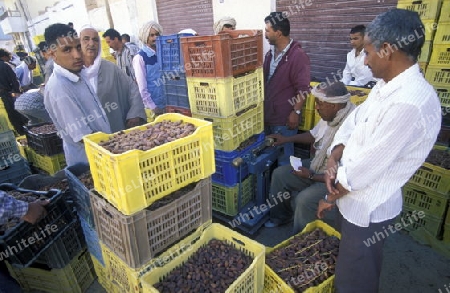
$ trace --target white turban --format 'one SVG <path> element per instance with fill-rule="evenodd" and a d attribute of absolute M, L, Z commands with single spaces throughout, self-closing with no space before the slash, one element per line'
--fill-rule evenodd
<path fill-rule="evenodd" d="M 234 18 L 230 17 L 223 17 L 215 23 L 214 24 L 213 28 L 216 35 L 220 32 L 221 32 L 225 24 L 231 25 L 234 29 L 236 26 L 236 21 Z"/>
<path fill-rule="evenodd" d="M 321 101 L 323 102 L 332 103 L 346 103 L 350 101 L 351 94 L 349 93 L 345 94 L 347 95 L 330 97 L 326 96 L 320 89 L 319 90 L 320 84 L 317 84 L 311 91 L 311 93 Z"/>
<path fill-rule="evenodd" d="M 150 32 L 152 28 L 156 30 L 160 35 L 163 35 L 163 29 L 161 25 L 154 21 L 149 21 L 142 26 L 139 31 L 139 40 L 145 45 L 147 45 L 147 41 L 150 34 Z"/>

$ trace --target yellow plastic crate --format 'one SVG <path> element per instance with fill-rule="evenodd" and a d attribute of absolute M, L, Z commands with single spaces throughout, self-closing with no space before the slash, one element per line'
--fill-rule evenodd
<path fill-rule="evenodd" d="M 428 63 L 426 62 L 418 62 L 420 69 L 421 73 L 425 76 L 426 74 L 426 70 L 428 66 Z"/>
<path fill-rule="evenodd" d="M 37 46 L 40 42 L 45 41 L 45 36 L 43 35 L 37 35 L 32 37 L 33 41 L 33 43 Z"/>
<path fill-rule="evenodd" d="M 109 277 L 108 276 L 108 271 L 105 266 L 103 266 L 91 253 L 91 257 L 93 264 L 95 272 L 98 278 L 98 283 L 109 293 L 121 293 L 120 289 L 111 282 Z"/>
<path fill-rule="evenodd" d="M 216 183 L 212 183 L 212 209 L 220 212 L 227 215 L 234 216 L 239 212 L 239 207 L 241 208 L 247 204 L 252 199 L 255 192 L 255 179 L 254 175 L 249 175 L 246 179 L 232 187 L 228 187 L 224 185 Z M 242 190 L 240 206 L 238 206 L 238 198 L 240 189 Z"/>
<path fill-rule="evenodd" d="M 61 269 L 55 269 L 36 267 L 31 267 L 20 269 L 13 267 L 8 263 L 7 264 L 8 269 L 12 277 L 15 278 L 22 288 L 27 291 L 36 290 L 48 292 L 79 293 L 83 293 L 91 285 L 95 278 L 94 268 L 89 254 L 86 249 L 72 259 L 70 263 L 65 267 Z"/>
<path fill-rule="evenodd" d="M 206 115 L 192 114 L 193 117 L 204 120 L 213 122 L 214 145 L 204 146 L 209 148 L 224 151 L 232 151 L 238 148 L 241 143 L 252 136 L 264 132 L 263 105 L 262 103 L 254 108 L 248 110 L 239 116 L 235 116 L 227 118 L 217 118 Z"/>
<path fill-rule="evenodd" d="M 192 114 L 207 115 L 212 117 L 227 118 L 233 116 L 252 105 L 261 103 L 264 99 L 264 90 L 263 71 L 261 67 L 242 76 L 221 78 L 210 78 L 188 77 L 186 78 L 188 89 L 188 93 L 190 108 Z"/>
<path fill-rule="evenodd" d="M 360 95 L 362 96 L 357 95 L 353 95 L 350 97 L 350 101 L 357 106 L 363 103 L 367 98 L 371 90 L 372 89 L 362 88 L 363 87 L 346 86 L 349 92 L 352 91 L 360 91 L 364 93 L 366 95 Z"/>
<path fill-rule="evenodd" d="M 28 146 L 27 144 L 23 144 L 19 141 L 26 140 L 26 135 L 24 135 L 16 138 L 17 143 L 19 150 L 21 156 L 28 160 L 27 156 Z"/>
<path fill-rule="evenodd" d="M 446 45 L 434 45 L 433 50 L 429 64 L 433 66 L 448 67 L 450 67 L 450 44 Z"/>
<path fill-rule="evenodd" d="M 426 215 L 429 215 L 436 218 L 444 218 L 447 208 L 448 204 L 448 200 L 446 195 L 438 194 L 440 193 L 416 185 L 409 182 L 402 187 L 403 205 L 411 209 L 415 209 L 424 211 Z"/>
<path fill-rule="evenodd" d="M 438 24 L 433 20 L 422 20 L 425 30 L 425 32 L 419 31 L 417 31 L 416 36 L 416 38 L 424 36 L 423 35 L 424 32 L 425 34 L 425 42 L 428 41 L 433 41 L 434 37 L 438 27 Z"/>
<path fill-rule="evenodd" d="M 166 276 L 173 270 L 181 265 L 187 260 L 201 247 L 207 244 L 210 240 L 215 239 L 225 242 L 233 246 L 237 249 L 252 257 L 253 261 L 249 267 L 241 275 L 225 292 L 243 292 L 252 293 L 262 292 L 264 284 L 264 277 L 265 247 L 257 242 L 246 237 L 219 224 L 214 223 L 204 230 L 199 240 L 191 244 L 185 253 L 175 258 L 165 266 L 154 269 L 143 276 L 141 280 L 143 288 L 143 293 L 153 293 L 160 292 L 152 286 L 157 283 Z"/>
<path fill-rule="evenodd" d="M 422 211 L 415 208 L 408 207 L 404 205 L 400 215 L 396 218 L 396 222 L 400 222 L 403 223 L 403 229 L 410 232 L 416 230 L 420 227 L 422 227 L 433 235 L 434 237 L 438 238 L 442 237 L 441 236 L 443 220 L 444 219 L 431 216 L 426 214 L 422 218 L 418 216 L 418 211 Z"/>
<path fill-rule="evenodd" d="M 398 0 L 397 8 L 405 9 L 417 12 L 422 20 L 436 20 L 438 16 L 440 9 L 442 0 Z"/>
<path fill-rule="evenodd" d="M 154 112 L 151 109 L 145 108 L 146 118 L 147 116 L 147 122 L 149 123 L 154 121 L 156 116 Z"/>
<path fill-rule="evenodd" d="M 441 11 L 439 18 L 439 22 L 450 22 L 450 1 L 448 0 L 444 0 L 442 4 Z"/>
<path fill-rule="evenodd" d="M 29 162 L 33 164 L 33 166 L 48 173 L 49 175 L 53 175 L 57 172 L 65 168 L 66 166 L 66 162 L 65 157 L 63 152 L 59 154 L 50 156 L 38 154 L 31 148 L 27 148 L 27 158 Z"/>
<path fill-rule="evenodd" d="M 446 224 L 445 226 L 444 224 L 443 240 L 443 242 L 450 245 L 450 224 Z"/>
<path fill-rule="evenodd" d="M 314 126 L 315 112 L 315 110 L 308 110 L 304 109 L 306 110 L 302 110 L 302 118 L 301 122 L 299 126 L 299 129 L 305 131 L 311 130 Z"/>
<path fill-rule="evenodd" d="M 94 183 L 95 190 L 125 215 L 130 215 L 147 207 L 155 201 L 187 185 L 208 177 L 215 172 L 212 123 L 175 113 L 159 115 L 150 125 L 164 120 L 177 121 L 183 120 L 185 122 L 191 123 L 197 127 L 194 133 L 188 136 L 165 144 L 147 151 L 135 150 L 128 151 L 122 154 L 113 154 L 97 143 L 108 140 L 113 134 L 97 133 L 84 136 L 84 143 Z M 125 130 L 125 134 L 136 129 L 144 130 L 148 127 L 144 125 Z"/>
<path fill-rule="evenodd" d="M 264 290 L 265 293 L 277 292 L 290 293 L 294 293 L 294 291 L 291 287 L 287 285 L 285 281 L 278 276 L 268 265 L 265 265 Z M 309 223 L 299 234 L 309 233 L 317 228 L 321 228 L 327 235 L 332 236 L 337 236 L 340 240 L 341 236 L 340 233 L 325 223 L 317 219 L 316 221 Z M 334 275 L 318 286 L 309 288 L 303 292 L 307 293 L 329 293 L 333 292 Z M 275 250 L 287 246 L 292 238 L 296 236 L 292 236 L 292 237 L 286 240 L 272 248 L 266 248 L 266 255 Z"/>
<path fill-rule="evenodd" d="M 427 67 L 425 76 L 426 80 L 436 88 L 437 87 L 447 87 L 450 83 L 450 67 L 448 68 L 444 68 L 436 66 L 431 66 L 431 65 Z"/>
<path fill-rule="evenodd" d="M 448 197 L 450 193 L 450 170 L 424 162 L 421 166 L 410 179 L 409 182 L 417 185 L 437 192 Z M 446 146 L 434 146 L 435 149 L 448 150 Z"/>
<path fill-rule="evenodd" d="M 440 22 L 437 24 L 437 28 L 435 36 L 433 41 L 433 45 L 449 45 L 450 43 L 450 22 Z"/>
<path fill-rule="evenodd" d="M 431 41 L 426 41 L 423 46 L 421 52 L 420 56 L 419 54 L 418 62 L 428 62 L 430 58 L 433 46 Z M 434 49 L 433 50 L 434 52 Z"/>
<path fill-rule="evenodd" d="M 9 119 L 9 117 L 4 106 L 4 104 L 2 100 L 0 98 L 0 133 L 6 132 L 6 131 L 10 130 L 14 130 L 14 128 L 11 123 Z"/>
<path fill-rule="evenodd" d="M 316 126 L 319 122 L 321 119 L 321 117 L 317 110 L 315 111 L 314 120 L 314 126 Z"/>
<path fill-rule="evenodd" d="M 441 106 L 444 107 L 450 107 L 450 86 L 446 87 L 443 87 L 435 88 L 436 91 L 440 100 Z"/>

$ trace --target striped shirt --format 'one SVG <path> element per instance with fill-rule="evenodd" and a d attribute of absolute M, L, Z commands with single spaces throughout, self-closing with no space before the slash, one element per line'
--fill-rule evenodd
<path fill-rule="evenodd" d="M 6 224 L 8 220 L 12 218 L 21 218 L 27 213 L 28 209 L 28 203 L 23 201 L 18 200 L 4 192 L 5 191 L 0 191 L 0 225 Z"/>
<path fill-rule="evenodd" d="M 415 64 L 387 83 L 382 80 L 378 82 L 369 95 L 366 101 L 354 110 L 344 122 L 336 134 L 329 151 L 335 146 L 341 144 L 345 145 L 337 175 L 337 180 L 350 192 L 336 202 L 340 211 L 347 221 L 361 227 L 366 227 L 371 223 L 376 223 L 388 220 L 397 216 L 402 208 L 402 199 L 401 188 L 421 165 L 425 160 L 435 141 L 441 125 L 441 110 L 439 100 L 432 86 L 425 80 L 420 72 L 418 64 Z"/>
<path fill-rule="evenodd" d="M 125 45 L 123 45 L 122 50 L 121 52 L 116 52 L 116 61 L 118 66 L 134 81 L 136 80 L 135 74 L 132 63 L 134 55 L 133 54 L 129 47 Z"/>

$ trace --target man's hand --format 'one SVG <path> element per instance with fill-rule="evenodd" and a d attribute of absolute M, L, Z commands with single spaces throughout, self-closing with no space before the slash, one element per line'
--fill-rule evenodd
<path fill-rule="evenodd" d="M 297 129 L 299 126 L 299 119 L 300 115 L 297 114 L 293 111 L 292 110 L 288 117 L 286 126 L 291 130 Z M 303 114 L 304 113 L 300 114 L 303 115 Z"/>
<path fill-rule="evenodd" d="M 280 134 L 271 134 L 266 137 L 271 138 L 273 138 L 275 140 L 273 144 L 273 146 L 276 146 L 281 145 L 287 142 L 288 141 L 286 137 Z"/>
<path fill-rule="evenodd" d="M 336 176 L 338 168 L 338 162 L 336 161 L 335 160 L 333 156 L 330 156 L 327 162 L 327 164 L 324 176 L 326 186 L 328 191 L 330 195 L 337 195 L 339 191 L 335 188 L 335 184 Z"/>
<path fill-rule="evenodd" d="M 309 169 L 302 166 L 301 168 L 300 166 L 298 170 L 292 170 L 293 174 L 301 178 L 305 178 L 308 179 L 311 174 L 311 171 Z"/>
<path fill-rule="evenodd" d="M 326 211 L 330 211 L 334 206 L 336 204 L 331 204 L 324 201 L 326 200 L 321 199 L 319 202 L 319 204 L 317 214 L 316 214 L 319 219 L 323 219 L 324 216 Z"/>
<path fill-rule="evenodd" d="M 27 213 L 21 219 L 32 224 L 34 224 L 39 221 L 47 215 L 47 212 L 44 206 L 48 204 L 50 202 L 47 200 L 36 200 L 36 201 L 29 203 Z"/>
<path fill-rule="evenodd" d="M 135 117 L 137 118 L 132 118 L 127 120 L 126 123 L 126 128 L 131 128 L 137 126 L 139 126 L 145 124 L 146 121 L 143 119 L 139 117 Z"/>

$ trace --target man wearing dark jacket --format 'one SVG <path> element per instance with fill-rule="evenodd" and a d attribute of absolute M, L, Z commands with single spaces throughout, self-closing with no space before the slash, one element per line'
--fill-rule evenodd
<path fill-rule="evenodd" d="M 19 82 L 15 73 L 11 67 L 5 62 L 5 58 L 11 58 L 11 53 L 3 49 L 0 49 L 0 97 L 3 102 L 6 111 L 9 119 L 12 125 L 19 134 L 24 134 L 23 126 L 27 123 L 27 119 L 19 113 L 14 109 L 14 96 L 18 95 L 21 91 Z"/>
<path fill-rule="evenodd" d="M 301 110 L 305 102 L 309 92 L 310 76 L 310 63 L 309 58 L 303 50 L 299 43 L 290 38 L 290 21 L 280 12 L 273 12 L 265 18 L 266 25 L 265 32 L 265 36 L 272 48 L 265 56 L 264 65 L 265 94 L 264 107 L 265 130 L 266 134 L 278 133 L 284 136 L 291 136 L 297 134 L 299 123 L 301 120 Z M 278 166 L 289 164 L 289 158 L 294 152 L 294 148 L 293 143 L 285 143 L 283 152 L 278 159 Z"/>

